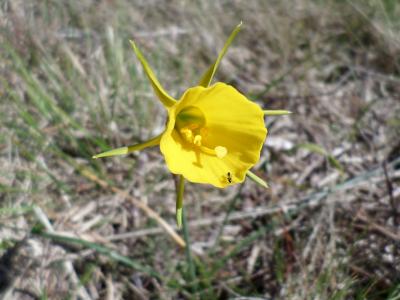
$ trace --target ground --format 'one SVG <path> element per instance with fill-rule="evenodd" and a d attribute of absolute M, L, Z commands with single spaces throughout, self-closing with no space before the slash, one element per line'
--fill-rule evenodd
<path fill-rule="evenodd" d="M 136 1 L 43 1 L 1 0 L 0 8 L 0 294 L 6 299 L 400 299 L 400 20 L 400 5 L 397 0 L 195 1 L 162 0 Z M 270 187 L 266 189 L 249 180 L 226 189 L 196 184 L 186 185 L 184 204 L 188 230 L 186 234 L 175 227 L 175 178 L 169 173 L 158 147 L 121 157 L 93 160 L 92 154 L 143 141 L 161 132 L 166 122 L 166 112 L 155 96 L 142 68 L 128 41 L 133 38 L 142 50 L 163 86 L 173 96 L 178 98 L 189 87 L 196 85 L 202 74 L 215 59 L 231 31 L 241 20 L 244 26 L 224 58 L 214 80 L 231 84 L 265 109 L 287 109 L 294 113 L 287 116 L 266 116 L 268 135 L 259 161 L 252 171 L 268 182 Z M 189 241 L 191 252 L 182 246 Z"/>

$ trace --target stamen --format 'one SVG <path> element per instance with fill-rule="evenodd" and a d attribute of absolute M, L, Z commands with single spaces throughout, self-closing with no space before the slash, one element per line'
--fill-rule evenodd
<path fill-rule="evenodd" d="M 204 153 L 205 153 L 209 155 L 215 156 L 216 154 L 214 150 L 203 146 L 200 146 L 200 150 Z"/>
<path fill-rule="evenodd" d="M 193 143 L 197 146 L 201 146 L 201 142 L 202 138 L 201 135 L 196 135 L 194 138 L 194 139 Z"/>
<path fill-rule="evenodd" d="M 188 128 L 191 130 L 194 130 L 198 128 L 199 128 L 199 124 L 193 123 L 189 125 L 188 124 Z"/>
<path fill-rule="evenodd" d="M 181 136 L 185 141 L 198 147 L 200 151 L 204 153 L 209 155 L 216 156 L 219 158 L 224 158 L 227 154 L 227 148 L 220 146 L 216 146 L 214 149 L 203 146 L 202 143 L 203 138 L 208 134 L 208 130 L 204 127 L 199 128 L 199 124 L 188 124 L 184 127 L 179 129 Z"/>
<path fill-rule="evenodd" d="M 184 138 L 187 142 L 192 143 L 194 138 L 193 136 L 193 132 L 189 128 L 185 127 L 181 129 L 180 128 L 180 132 Z"/>

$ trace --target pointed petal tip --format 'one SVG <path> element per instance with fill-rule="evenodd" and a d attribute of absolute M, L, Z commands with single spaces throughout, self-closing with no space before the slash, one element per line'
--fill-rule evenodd
<path fill-rule="evenodd" d="M 255 182 L 266 189 L 269 189 L 269 187 L 268 183 L 260 178 L 260 180 L 256 181 Z"/>
<path fill-rule="evenodd" d="M 267 182 L 263 181 L 264 182 L 257 182 L 258 184 L 266 189 L 269 189 L 269 186 Z"/>
<path fill-rule="evenodd" d="M 128 148 L 129 147 L 120 147 L 122 148 L 118 148 L 107 151 L 97 154 L 91 157 L 94 159 L 98 159 L 98 158 L 114 156 L 120 155 L 124 155 L 129 153 Z"/>
<path fill-rule="evenodd" d="M 264 114 L 264 115 L 271 116 L 275 116 L 288 115 L 292 114 L 292 112 L 287 110 L 263 110 Z"/>
<path fill-rule="evenodd" d="M 249 170 L 248 170 L 246 175 L 252 180 L 256 183 L 265 188 L 266 189 L 270 188 L 269 187 L 269 186 L 266 181 L 265 181 L 254 173 Z"/>
<path fill-rule="evenodd" d="M 138 55 L 139 54 L 137 54 L 139 50 L 136 45 L 136 43 L 134 42 L 135 41 L 130 39 L 129 42 L 135 53 Z"/>
<path fill-rule="evenodd" d="M 93 154 L 92 159 L 98 160 L 96 159 L 103 158 L 108 156 L 110 155 L 105 155 L 105 153 L 101 153 L 99 154 L 94 155 Z"/>
<path fill-rule="evenodd" d="M 134 40 L 130 39 L 129 41 L 132 46 L 132 47 L 136 48 L 136 44 L 135 44 Z"/>

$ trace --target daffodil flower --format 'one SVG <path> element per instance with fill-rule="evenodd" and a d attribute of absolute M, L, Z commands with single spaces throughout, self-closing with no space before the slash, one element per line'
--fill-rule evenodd
<path fill-rule="evenodd" d="M 215 62 L 205 73 L 197 86 L 187 89 L 180 99 L 176 100 L 165 91 L 157 79 L 143 55 L 134 42 L 130 41 L 134 51 L 139 59 L 156 94 L 168 113 L 168 120 L 164 132 L 146 142 L 131 146 L 112 150 L 93 156 L 97 158 L 125 154 L 152 146 L 159 145 L 168 167 L 171 173 L 181 175 L 181 181 L 178 191 L 177 203 L 178 225 L 180 222 L 180 215 L 182 206 L 183 182 L 184 178 L 191 182 L 209 184 L 221 188 L 243 182 L 246 175 L 265 186 L 265 182 L 249 171 L 259 160 L 262 147 L 267 135 L 267 130 L 264 124 L 264 115 L 288 114 L 288 111 L 264 111 L 256 104 L 248 99 L 232 86 L 219 82 L 211 85 L 212 80 L 222 58 L 241 27 L 241 22 L 231 34 Z"/>

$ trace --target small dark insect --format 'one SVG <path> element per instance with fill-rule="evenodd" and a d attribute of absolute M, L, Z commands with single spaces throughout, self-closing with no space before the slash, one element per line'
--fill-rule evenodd
<path fill-rule="evenodd" d="M 232 179 L 231 174 L 229 171 L 227 174 L 227 179 L 229 183 L 232 183 Z"/>

